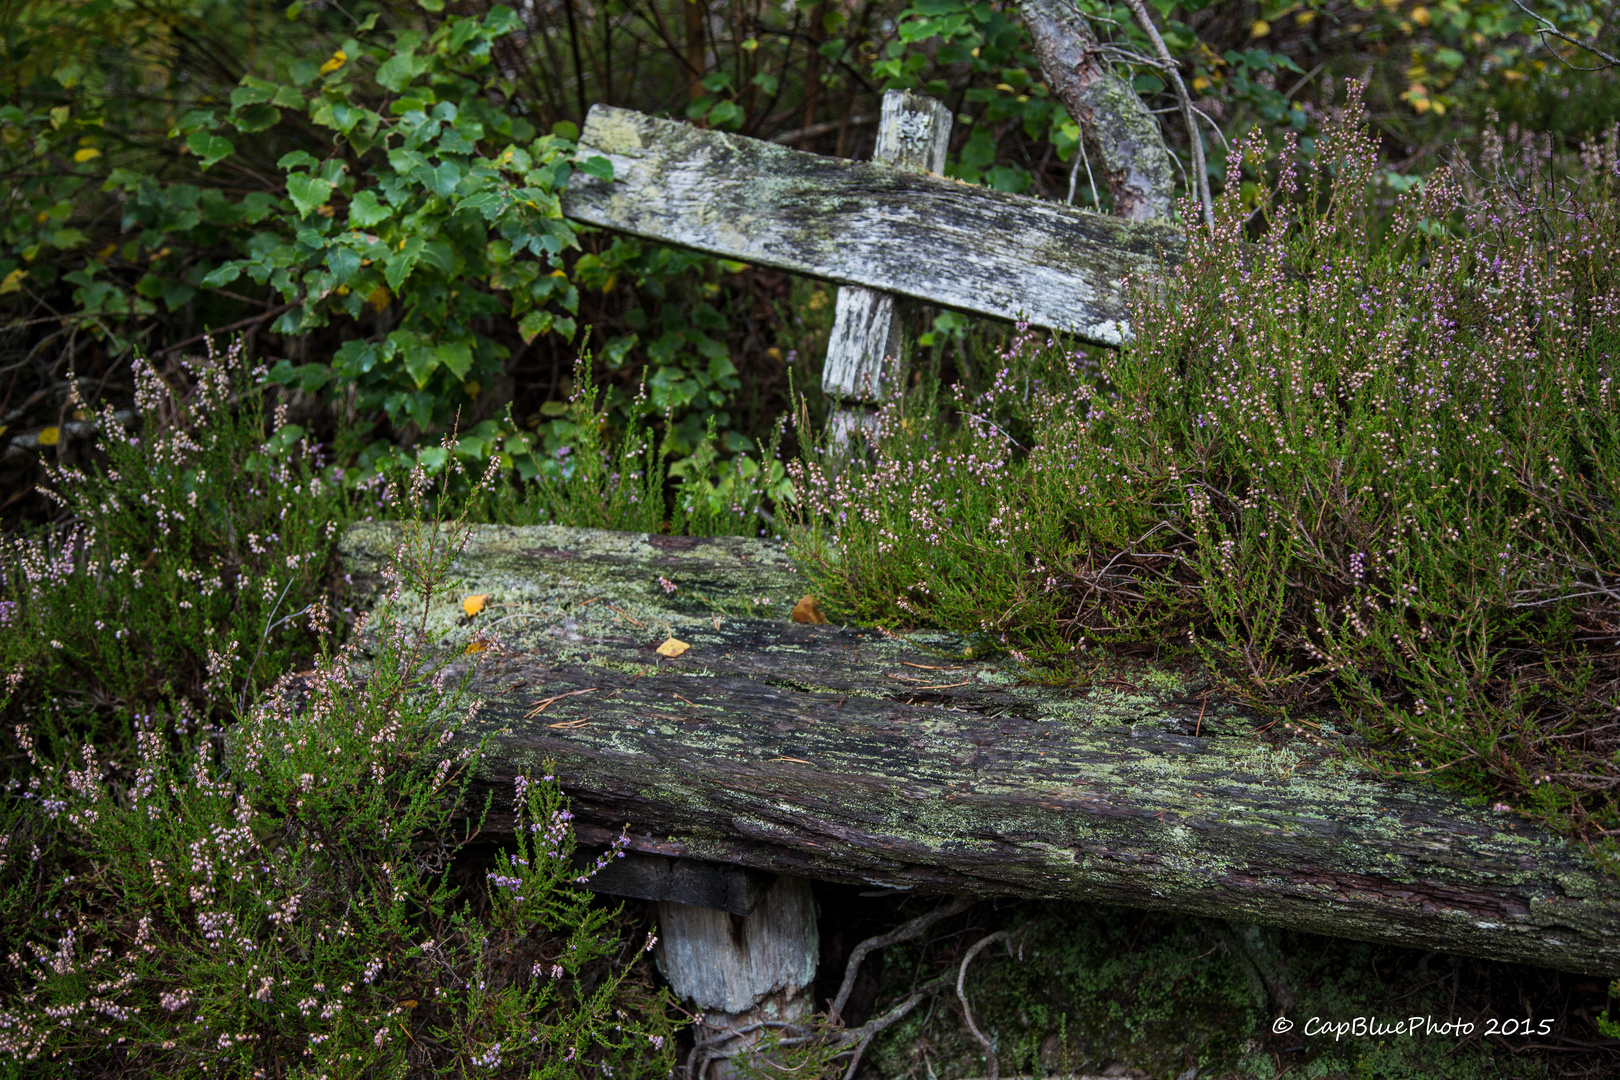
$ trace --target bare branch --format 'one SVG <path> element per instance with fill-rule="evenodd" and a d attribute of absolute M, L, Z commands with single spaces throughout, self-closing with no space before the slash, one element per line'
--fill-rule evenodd
<path fill-rule="evenodd" d="M 1553 55 L 1567 67 L 1577 71 L 1593 71 L 1604 70 L 1610 67 L 1620 67 L 1620 59 L 1599 49 L 1594 45 L 1579 40 L 1559 31 L 1551 21 L 1529 8 L 1520 0 L 1514 0 L 1515 6 L 1540 24 L 1534 31 L 1545 41 L 1546 37 L 1551 36 L 1570 44 L 1603 60 L 1604 64 L 1587 67 L 1583 67 L 1570 63 L 1553 50 Z"/>
<path fill-rule="evenodd" d="M 1213 207 L 1202 143 L 1202 137 L 1192 111 L 1191 101 L 1179 71 L 1142 0 L 1126 0 L 1143 30 L 1152 42 L 1178 98 L 1189 139 L 1197 190 L 1206 227 L 1213 232 L 1214 226 Z"/>
<path fill-rule="evenodd" d="M 976 901 L 967 897 L 958 897 L 942 907 L 918 917 L 884 934 L 869 938 L 859 943 L 851 952 L 846 965 L 846 972 L 838 993 L 831 1005 L 831 1014 L 841 1019 L 862 962 L 869 953 L 879 948 L 918 937 L 936 922 L 966 911 Z"/>

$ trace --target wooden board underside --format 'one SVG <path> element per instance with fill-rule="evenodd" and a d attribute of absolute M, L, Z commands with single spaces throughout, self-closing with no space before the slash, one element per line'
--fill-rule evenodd
<path fill-rule="evenodd" d="M 1071 332 L 1088 341 L 1117 346 L 1130 335 L 1125 278 L 1140 282 L 1159 277 L 1185 248 L 1179 230 L 1169 226 L 1134 223 L 917 172 L 793 151 L 773 144 L 598 104 L 592 107 L 579 144 L 581 153 L 609 158 L 615 170 L 612 182 L 576 172 L 563 195 L 563 212 L 573 219 L 721 256 L 849 285 L 861 285 L 1003 320 L 1025 319 L 1034 326 Z"/>
<path fill-rule="evenodd" d="M 1428 786 L 1383 783 L 1313 741 L 1257 734 L 1252 718 L 1169 672 L 1142 668 L 1116 682 L 1069 690 L 1029 685 L 993 664 L 955 662 L 932 651 L 953 645 L 946 637 L 894 641 L 875 631 L 788 623 L 785 617 L 801 590 L 779 548 L 762 541 L 673 538 L 554 528 L 478 529 L 457 570 L 471 591 L 488 593 L 507 640 L 475 681 L 487 701 L 478 723 L 492 738 L 479 783 L 496 794 L 490 828 L 507 830 L 512 778 L 554 760 L 587 841 L 603 842 L 628 821 L 634 850 L 732 863 L 815 878 L 945 893 L 1057 897 L 1177 911 L 1610 976 L 1620 974 L 1620 888 L 1581 851 L 1510 816 L 1470 807 Z M 354 526 L 342 546 L 357 583 L 370 580 L 395 538 L 390 525 Z M 453 648 L 471 636 L 452 597 L 433 617 Z M 653 651 L 671 633 L 693 647 L 675 660 Z M 533 716 L 534 702 L 580 690 L 551 704 Z"/>

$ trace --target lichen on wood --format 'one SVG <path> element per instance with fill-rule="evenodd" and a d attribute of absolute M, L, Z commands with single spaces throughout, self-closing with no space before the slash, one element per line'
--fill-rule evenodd
<path fill-rule="evenodd" d="M 1116 680 L 1067 689 L 1037 685 L 994 663 L 962 659 L 961 642 L 943 633 L 894 638 L 872 629 L 791 623 L 789 614 L 802 589 L 780 544 L 736 538 L 677 538 L 558 528 L 477 527 L 456 569 L 469 593 L 488 594 L 486 610 L 468 621 L 455 592 L 429 615 L 457 652 L 475 634 L 498 630 L 504 639 L 478 667 L 474 688 L 487 699 L 474 734 L 490 736 L 479 784 L 509 793 L 514 776 L 554 760 L 587 840 L 605 838 L 629 822 L 633 849 L 833 880 L 959 894 L 1063 897 L 1175 911 L 1611 976 L 1620 973 L 1620 888 L 1579 849 L 1510 815 L 1495 814 L 1423 785 L 1384 782 L 1336 752 L 1330 724 L 1321 742 L 1262 734 L 1241 707 L 1197 691 L 1181 673 L 1145 667 Z M 363 597 L 398 536 L 396 525 L 354 526 L 341 547 Z M 668 635 L 692 644 L 678 659 L 654 651 Z M 498 798 L 488 827 L 511 828 Z"/>
<path fill-rule="evenodd" d="M 579 142 L 582 154 L 604 156 L 614 165 L 611 182 L 576 172 L 563 195 L 563 211 L 575 219 L 675 245 L 836 282 L 887 291 L 985 316 L 1071 332 L 1090 342 L 1116 346 L 1129 338 L 1128 282 L 1157 278 L 1179 258 L 1185 244 L 1180 231 L 1168 225 L 1131 222 L 913 171 L 798 152 L 769 143 L 597 104 L 592 109 Z"/>

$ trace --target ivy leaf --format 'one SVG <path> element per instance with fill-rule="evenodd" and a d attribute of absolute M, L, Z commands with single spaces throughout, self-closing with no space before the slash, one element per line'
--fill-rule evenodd
<path fill-rule="evenodd" d="M 426 247 L 425 241 L 420 236 L 407 239 L 400 249 L 390 256 L 385 265 L 384 275 L 389 288 L 397 292 L 400 286 L 409 275 Z"/>
<path fill-rule="evenodd" d="M 404 363 L 406 370 L 418 389 L 425 387 L 434 370 L 438 367 L 441 359 L 439 350 L 425 344 L 414 344 L 404 349 Z"/>
<path fill-rule="evenodd" d="M 374 191 L 363 190 L 355 194 L 349 205 L 348 218 L 351 227 L 368 228 L 392 217 L 392 209 L 379 201 Z"/>
<path fill-rule="evenodd" d="M 241 81 L 241 85 L 232 90 L 230 98 L 233 108 L 239 108 L 245 105 L 267 102 L 272 98 L 277 89 L 275 84 L 263 79 L 247 74 Z"/>
<path fill-rule="evenodd" d="M 530 312 L 522 318 L 519 324 L 519 331 L 526 345 L 531 342 L 534 338 L 550 329 L 554 318 L 551 312 L 538 310 Z"/>
<path fill-rule="evenodd" d="M 290 174 L 286 180 L 287 190 L 301 218 L 307 217 L 310 212 L 326 204 L 335 186 L 328 180 L 303 174 Z"/>
<path fill-rule="evenodd" d="M 443 161 L 428 174 L 427 186 L 438 195 L 447 198 L 453 194 L 461 178 L 461 170 L 453 161 Z"/>
<path fill-rule="evenodd" d="M 306 151 L 302 150 L 296 150 L 283 155 L 277 162 L 277 168 L 286 171 L 296 168 L 315 168 L 319 167 L 319 161 Z"/>
<path fill-rule="evenodd" d="M 268 129 L 281 119 L 281 111 L 272 105 L 262 103 L 249 105 L 238 112 L 233 118 L 233 122 L 237 129 L 244 133 L 254 133 Z"/>
<path fill-rule="evenodd" d="M 374 77 L 379 84 L 390 91 L 398 92 L 411 82 L 421 71 L 424 61 L 408 52 L 402 52 L 393 56 L 379 67 Z"/>
<path fill-rule="evenodd" d="M 242 261 L 232 261 L 224 264 L 207 274 L 202 280 L 201 284 L 205 287 L 219 287 L 230 283 L 238 278 L 242 271 Z"/>
<path fill-rule="evenodd" d="M 186 144 L 189 149 L 201 159 L 200 166 L 205 170 L 234 152 L 234 145 L 227 139 L 222 136 L 210 135 L 204 132 L 195 132 L 187 136 Z"/>
<path fill-rule="evenodd" d="M 436 348 L 437 362 L 451 372 L 459 382 L 465 380 L 472 364 L 473 357 L 470 345 L 464 341 L 445 343 Z"/>
<path fill-rule="evenodd" d="M 334 285 L 344 285 L 360 269 L 361 257 L 358 252 L 346 247 L 336 247 L 328 250 L 325 261 L 332 272 Z"/>
<path fill-rule="evenodd" d="M 601 156 L 593 156 L 581 162 L 576 162 L 577 167 L 584 172 L 605 181 L 613 181 L 613 166 L 610 160 Z"/>

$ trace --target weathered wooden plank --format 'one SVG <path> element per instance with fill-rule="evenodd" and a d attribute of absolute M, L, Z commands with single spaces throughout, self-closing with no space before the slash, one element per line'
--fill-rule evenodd
<path fill-rule="evenodd" d="M 632 851 L 608 862 L 590 876 L 584 885 L 587 890 L 615 896 L 696 906 L 741 916 L 749 915 L 776 880 L 774 875 L 733 864 L 715 863 Z M 585 870 L 598 852 L 586 848 L 577 859 L 581 870 Z"/>
<path fill-rule="evenodd" d="M 1088 341 L 1117 346 L 1130 334 L 1125 280 L 1154 278 L 1183 251 L 1183 236 L 1172 226 L 1135 223 L 916 172 L 798 152 L 772 144 L 597 104 L 592 108 L 580 141 L 581 152 L 606 156 L 614 165 L 612 182 L 576 172 L 563 196 L 563 211 L 572 218 L 664 242 L 832 281 L 898 293 L 964 311 L 1071 332 Z"/>
<path fill-rule="evenodd" d="M 995 665 L 951 659 L 961 644 L 941 635 L 895 641 L 878 632 L 786 622 L 799 587 L 779 547 L 759 540 L 678 540 L 582 530 L 479 528 L 458 568 L 508 638 L 476 678 L 488 701 L 478 723 L 493 737 L 481 782 L 507 795 L 514 776 L 554 759 L 587 840 L 603 841 L 629 821 L 635 849 L 835 880 L 952 893 L 1064 897 L 1179 911 L 1611 976 L 1620 974 L 1620 886 L 1578 849 L 1511 816 L 1469 806 L 1428 786 L 1384 783 L 1332 752 L 1331 744 L 1260 733 L 1242 709 L 1200 693 L 1184 672 L 1122 667 L 1120 680 L 1067 690 L 1030 685 Z M 342 550 L 361 584 L 394 542 L 389 525 L 352 527 Z M 457 649 L 472 634 L 452 596 L 430 619 Z M 693 647 L 675 660 L 653 651 L 669 632 Z M 577 689 L 539 715 L 528 717 L 533 702 Z"/>
<path fill-rule="evenodd" d="M 880 403 L 903 383 L 906 346 L 901 307 L 895 294 L 846 284 L 839 289 L 823 372 L 823 391 L 845 402 Z M 892 90 L 885 93 L 873 162 L 895 168 L 924 173 L 943 173 L 952 122 L 949 110 L 942 102 L 907 91 Z M 858 427 L 863 416 L 834 416 L 830 422 L 835 431 Z"/>

